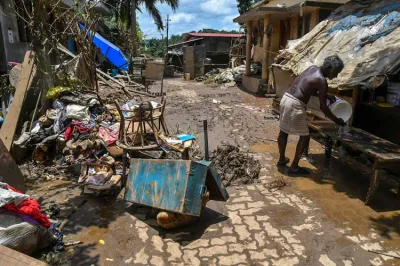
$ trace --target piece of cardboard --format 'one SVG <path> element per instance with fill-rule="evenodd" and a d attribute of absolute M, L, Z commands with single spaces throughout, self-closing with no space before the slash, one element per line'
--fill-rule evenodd
<path fill-rule="evenodd" d="M 21 74 L 20 74 L 13 101 L 10 106 L 4 122 L 0 130 L 0 137 L 9 152 L 14 138 L 14 137 L 18 123 L 27 90 L 30 88 L 32 81 L 36 73 L 34 56 L 34 52 L 28 51 L 25 56 L 22 66 Z"/>

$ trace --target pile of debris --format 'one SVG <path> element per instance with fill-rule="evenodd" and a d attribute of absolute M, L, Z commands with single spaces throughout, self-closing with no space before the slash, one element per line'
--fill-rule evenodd
<path fill-rule="evenodd" d="M 225 84 L 225 87 L 232 87 L 236 85 L 236 83 L 241 83 L 243 73 L 245 72 L 245 67 L 244 65 L 231 69 L 229 68 L 224 70 L 216 69 L 214 69 L 206 74 L 205 76 L 198 77 L 195 79 L 198 83 L 204 81 L 204 85 L 205 84 L 210 87 L 217 87 L 221 85 L 221 84 Z"/>
<path fill-rule="evenodd" d="M 228 144 L 224 144 L 211 153 L 210 157 L 214 166 L 221 178 L 222 182 L 225 187 L 231 186 L 235 186 L 254 183 L 259 177 L 261 166 L 260 162 L 248 154 L 242 151 L 237 147 Z"/>

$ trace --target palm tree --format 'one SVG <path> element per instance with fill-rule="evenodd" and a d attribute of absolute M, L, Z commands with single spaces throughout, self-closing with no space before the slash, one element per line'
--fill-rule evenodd
<path fill-rule="evenodd" d="M 155 4 L 162 3 L 160 4 L 165 3 L 170 6 L 173 11 L 174 11 L 178 8 L 179 4 L 179 0 L 131 0 L 131 33 L 136 41 L 137 38 L 136 25 L 136 10 L 137 10 L 141 11 L 139 7 L 139 6 L 143 4 L 149 14 L 151 15 L 155 22 L 159 30 L 163 30 L 164 28 L 164 24 L 159 10 Z M 134 55 L 138 54 L 136 50 Z"/>

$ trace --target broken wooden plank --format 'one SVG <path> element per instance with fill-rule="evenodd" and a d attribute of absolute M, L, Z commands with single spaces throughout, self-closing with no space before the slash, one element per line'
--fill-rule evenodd
<path fill-rule="evenodd" d="M 124 84 L 117 80 L 112 77 L 106 73 L 102 71 L 101 70 L 96 68 L 96 71 L 97 73 L 102 75 L 106 77 L 110 80 L 111 80 L 123 87 L 124 87 Z"/>
<path fill-rule="evenodd" d="M 20 116 L 25 98 L 26 93 L 29 88 L 36 73 L 35 63 L 34 52 L 28 51 L 25 56 L 24 61 L 22 65 L 22 69 L 21 73 L 19 77 L 17 86 L 13 101 L 6 116 L 4 123 L 0 131 L 0 138 L 2 139 L 5 146 L 9 151 L 11 147 Z"/>
<path fill-rule="evenodd" d="M 25 187 L 24 178 L 18 166 L 9 152 L 3 143 L 1 139 L 0 138 L 0 182 L 5 182 L 22 192 L 25 192 Z M 3 180 L 1 180 L 2 177 Z"/>
<path fill-rule="evenodd" d="M 0 265 L 26 266 L 44 266 L 49 265 L 41 261 L 35 259 L 24 254 L 9 248 L 5 246 L 0 245 Z"/>

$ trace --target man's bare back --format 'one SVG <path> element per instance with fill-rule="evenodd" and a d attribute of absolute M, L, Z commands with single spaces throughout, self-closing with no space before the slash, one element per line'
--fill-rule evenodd
<path fill-rule="evenodd" d="M 319 67 L 315 66 L 311 66 L 303 72 L 300 76 L 296 78 L 294 82 L 287 92 L 292 95 L 306 104 L 308 104 L 311 96 L 318 96 L 318 92 L 323 94 L 327 94 L 327 88 L 328 88 L 326 80 Z"/>

